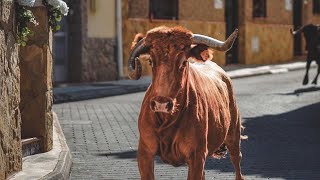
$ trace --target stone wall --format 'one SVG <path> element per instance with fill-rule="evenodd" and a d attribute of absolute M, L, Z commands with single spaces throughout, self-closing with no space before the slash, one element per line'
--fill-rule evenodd
<path fill-rule="evenodd" d="M 126 16 L 130 18 L 148 18 L 149 16 L 149 1 L 151 0 L 128 0 L 128 5 L 125 13 L 127 13 L 127 15 Z"/>
<path fill-rule="evenodd" d="M 41 139 L 41 151 L 46 152 L 52 149 L 53 127 L 52 123 L 53 119 L 52 114 L 52 38 L 48 25 L 48 20 L 46 7 L 42 6 L 30 8 L 31 9 L 39 25 L 28 27 L 34 32 L 34 36 L 29 38 L 26 47 L 21 47 L 20 51 L 21 89 L 21 101 L 20 106 L 22 121 L 22 131 L 21 135 L 23 139 L 28 138 L 37 137 Z"/>
<path fill-rule="evenodd" d="M 84 53 L 83 59 L 83 63 L 82 68 L 83 72 L 82 77 L 82 81 L 90 81 L 88 82 L 97 81 L 101 81 L 116 80 L 118 77 L 117 65 L 116 60 L 116 38 L 87 38 L 87 41 L 84 42 L 83 55 Z"/>
<path fill-rule="evenodd" d="M 13 172 L 16 171 L 21 170 L 22 166 L 21 147 L 21 139 L 20 135 L 21 129 L 20 125 L 21 123 L 21 117 L 19 108 L 20 96 L 20 72 L 19 67 L 18 46 L 15 42 L 15 36 L 14 29 L 15 25 L 13 20 L 15 16 L 14 5 L 13 0 L 1 0 L 0 18 L 0 180 L 4 179 Z"/>

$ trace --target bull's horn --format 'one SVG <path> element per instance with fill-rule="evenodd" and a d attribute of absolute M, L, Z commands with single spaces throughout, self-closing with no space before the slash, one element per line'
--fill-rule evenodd
<path fill-rule="evenodd" d="M 139 55 L 142 53 L 146 52 L 147 48 L 145 45 L 145 39 L 143 38 L 138 42 L 132 51 L 129 58 L 128 63 L 128 74 L 129 78 L 134 80 L 138 80 L 141 76 L 142 69 L 140 60 L 139 59 Z"/>
<path fill-rule="evenodd" d="M 293 35 L 295 35 L 301 32 L 304 27 L 304 26 L 300 27 L 298 30 L 294 31 L 291 29 L 290 30 Z"/>
<path fill-rule="evenodd" d="M 204 44 L 216 50 L 221 51 L 228 51 L 232 46 L 236 38 L 238 33 L 238 29 L 235 29 L 235 30 L 228 38 L 225 42 L 220 41 L 216 39 L 206 36 L 198 34 L 193 34 L 192 37 L 192 43 L 197 44 Z"/>

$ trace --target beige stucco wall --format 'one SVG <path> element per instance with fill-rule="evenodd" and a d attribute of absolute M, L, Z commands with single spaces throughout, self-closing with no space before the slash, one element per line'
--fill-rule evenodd
<path fill-rule="evenodd" d="M 292 60 L 293 56 L 293 36 L 289 32 L 292 27 L 291 25 L 283 25 L 265 24 L 261 24 L 247 23 L 241 27 L 239 38 L 240 38 L 240 48 L 239 59 L 240 63 L 247 64 L 272 64 L 286 62 Z"/>
<path fill-rule="evenodd" d="M 116 33 L 116 0 L 89 0 L 87 1 L 88 13 L 87 12 L 88 20 L 88 37 L 101 38 L 110 38 L 115 37 Z M 90 1 L 95 1 L 95 13 L 90 7 Z"/>
<path fill-rule="evenodd" d="M 224 0 L 196 0 L 198 1 L 190 0 L 180 0 L 179 3 L 179 20 L 190 20 L 211 21 L 215 21 L 224 22 L 225 16 L 225 11 L 224 13 L 225 8 L 225 4 Z M 219 7 L 215 7 L 215 6 L 218 1 L 221 6 Z"/>
<path fill-rule="evenodd" d="M 245 64 L 271 64 L 285 62 L 290 61 L 293 57 L 293 37 L 290 33 L 290 28 L 292 28 L 292 10 L 285 9 L 285 0 L 267 0 L 267 18 L 252 18 L 252 1 L 242 0 L 240 1 L 239 24 L 239 62 Z"/>

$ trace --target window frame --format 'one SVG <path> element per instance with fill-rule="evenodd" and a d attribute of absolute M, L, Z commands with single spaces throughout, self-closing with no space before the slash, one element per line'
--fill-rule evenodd
<path fill-rule="evenodd" d="M 255 18 L 266 18 L 267 16 L 267 0 L 252 0 L 252 17 Z M 255 7 L 256 3 L 261 12 L 258 12 L 262 14 L 256 14 L 258 13 L 254 11 L 256 10 Z M 261 3 L 262 2 L 264 3 Z"/>
<path fill-rule="evenodd" d="M 155 20 L 178 20 L 179 18 L 179 0 L 149 0 L 149 18 Z M 155 4 L 156 4 L 155 1 L 162 2 L 168 3 L 173 2 L 172 4 L 173 4 L 171 15 L 166 17 L 162 14 L 162 16 L 156 15 L 156 17 L 154 12 L 157 11 L 154 9 L 155 7 L 154 3 Z"/>
<path fill-rule="evenodd" d="M 315 14 L 320 15 L 320 1 L 318 0 L 313 0 L 313 14 Z"/>

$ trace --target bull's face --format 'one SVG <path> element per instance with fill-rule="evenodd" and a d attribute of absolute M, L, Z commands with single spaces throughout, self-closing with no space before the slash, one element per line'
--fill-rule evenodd
<path fill-rule="evenodd" d="M 146 53 L 150 54 L 150 64 L 152 67 L 152 88 L 150 89 L 152 92 L 150 103 L 151 110 L 155 112 L 174 113 L 178 108 L 177 99 L 182 96 L 187 84 L 189 64 L 187 60 L 190 56 L 192 56 L 201 60 L 206 60 L 206 56 L 204 52 L 210 47 L 217 50 L 224 51 L 230 49 L 237 35 L 237 30 L 228 38 L 226 42 L 222 42 L 206 36 L 194 34 L 187 30 L 182 28 L 177 28 L 159 27 L 148 31 L 148 32 L 145 38 L 141 39 L 138 43 L 133 43 L 134 47 L 129 58 L 129 77 L 132 79 L 138 79 L 141 75 L 141 65 L 138 57 L 141 54 Z M 191 49 L 191 44 L 199 44 L 195 48 Z"/>
<path fill-rule="evenodd" d="M 152 85 L 153 97 L 151 98 L 150 105 L 151 109 L 155 112 L 172 113 L 178 109 L 178 105 L 176 100 L 177 96 L 182 94 L 186 85 L 187 77 L 187 71 L 189 65 L 187 59 L 187 54 L 190 48 L 191 43 L 190 36 L 191 35 L 183 34 L 180 36 L 168 33 L 158 33 L 156 37 L 151 36 L 149 40 L 147 35 L 146 42 L 151 42 L 150 51 L 150 63 L 152 67 Z"/>

